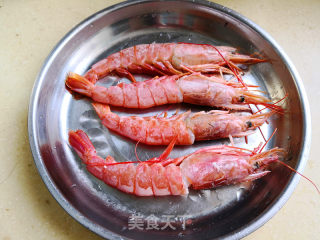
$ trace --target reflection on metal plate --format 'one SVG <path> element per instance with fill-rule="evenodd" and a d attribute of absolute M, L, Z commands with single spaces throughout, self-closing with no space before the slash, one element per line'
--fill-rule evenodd
<path fill-rule="evenodd" d="M 67 73 L 71 71 L 81 74 L 85 73 L 92 64 L 112 53 L 131 46 L 144 43 L 180 42 L 201 43 L 236 46 L 241 52 L 248 54 L 259 52 L 270 61 L 251 66 L 244 77 L 245 81 L 258 85 L 274 100 L 278 100 L 288 93 L 290 98 L 283 105 L 286 110 L 285 115 L 275 115 L 261 129 L 268 137 L 276 126 L 279 130 L 267 147 L 277 146 L 286 148 L 289 152 L 288 164 L 301 171 L 307 158 L 310 141 L 310 120 L 309 109 L 301 82 L 294 68 L 286 56 L 273 40 L 259 27 L 233 11 L 216 4 L 203 1 L 128 1 L 103 10 L 82 22 L 63 38 L 47 59 L 35 84 L 30 104 L 29 123 L 30 142 L 35 161 L 41 175 L 49 190 L 66 211 L 82 224 L 103 237 L 110 239 L 164 239 L 175 239 L 180 237 L 186 239 L 240 238 L 250 233 L 271 218 L 285 202 L 293 190 L 299 178 L 282 166 L 275 166 L 269 175 L 252 183 L 219 188 L 214 190 L 192 191 L 185 197 L 137 197 L 123 193 L 106 185 L 87 172 L 85 167 L 68 145 L 67 134 L 69 130 L 82 129 L 89 135 L 101 156 L 112 155 L 118 161 L 135 160 L 134 152 L 135 142 L 111 132 L 102 126 L 88 99 L 75 100 L 65 88 L 64 81 Z M 153 215 L 159 223 L 165 223 L 167 215 L 172 216 L 172 223 L 175 228 L 156 229 L 129 229 L 128 222 L 133 214 L 141 216 L 143 220 Z M 184 155 L 204 146 L 220 144 L 229 144 L 228 140 L 199 142 L 191 146 L 176 146 L 172 152 L 171 157 Z M 144 116 L 158 114 L 169 106 L 163 106 L 145 110 L 113 109 L 119 115 L 137 115 Z M 137 147 L 139 158 L 144 160 L 159 155 L 165 147 L 152 147 L 141 144 Z M 245 144 L 244 139 L 235 139 L 235 145 L 253 149 L 263 140 L 258 132 L 248 137 L 249 145 Z M 184 104 L 169 107 L 169 115 L 174 113 L 177 107 L 182 112 L 189 109 L 195 112 L 206 108 Z M 127 80 L 109 75 L 101 84 L 108 85 Z M 146 76 L 141 76 L 137 79 L 144 80 Z"/>

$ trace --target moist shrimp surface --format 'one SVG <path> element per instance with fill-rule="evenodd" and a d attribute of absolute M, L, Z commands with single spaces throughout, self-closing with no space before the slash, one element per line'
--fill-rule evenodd
<path fill-rule="evenodd" d="M 262 125 L 273 113 L 271 112 L 262 114 L 246 115 L 241 115 L 238 113 L 230 113 L 226 111 L 215 111 L 192 113 L 190 111 L 180 114 L 176 114 L 170 117 L 165 117 L 153 116 L 149 117 L 127 116 L 120 116 L 115 113 L 111 112 L 109 105 L 97 103 L 92 103 L 93 106 L 104 126 L 111 130 L 116 132 L 133 140 L 150 145 L 166 145 L 170 143 L 175 136 L 177 136 L 176 144 L 181 145 L 188 145 L 192 144 L 196 141 L 209 140 L 232 137 L 243 137 L 252 134 L 256 128 Z"/>
<path fill-rule="evenodd" d="M 174 75 L 186 72 L 197 72 L 208 73 L 221 71 L 227 73 L 233 73 L 229 69 L 224 66 L 231 65 L 235 67 L 235 64 L 252 64 L 266 61 L 264 60 L 237 53 L 235 48 L 227 46 L 214 46 L 206 44 L 178 43 L 153 43 L 151 44 L 142 44 L 127 48 L 112 54 L 106 58 L 101 60 L 92 66 L 92 68 L 83 76 L 88 80 L 94 83 L 103 77 L 113 72 L 127 77 L 133 81 L 135 80 L 133 73 L 157 75 Z"/>
<path fill-rule="evenodd" d="M 286 152 L 280 148 L 274 148 L 262 153 L 257 152 L 224 145 L 203 148 L 187 155 L 176 158 L 168 158 L 169 155 L 174 145 L 175 138 L 169 145 L 162 155 L 148 160 L 144 162 L 116 162 L 113 157 L 109 156 L 105 159 L 98 156 L 95 149 L 88 136 L 81 130 L 69 131 L 69 143 L 77 153 L 91 174 L 103 181 L 107 184 L 121 191 L 139 196 L 187 195 L 189 188 L 194 189 L 205 189 L 255 180 L 264 176 L 271 171 L 266 170 L 270 163 L 278 161 Z"/>
<path fill-rule="evenodd" d="M 70 73 L 66 80 L 66 86 L 71 90 L 89 97 L 96 102 L 105 103 L 110 105 L 128 108 L 139 108 L 143 109 L 161 105 L 179 103 L 183 102 L 193 104 L 214 107 L 223 109 L 249 111 L 248 104 L 263 105 L 278 112 L 282 112 L 282 108 L 271 103 L 269 99 L 263 96 L 255 94 L 238 83 L 226 81 L 217 77 L 208 77 L 199 73 L 195 73 L 188 75 L 163 76 L 159 78 L 155 78 L 141 82 L 131 83 L 132 84 L 121 83 L 115 86 L 106 87 L 95 85 L 78 74 Z"/>

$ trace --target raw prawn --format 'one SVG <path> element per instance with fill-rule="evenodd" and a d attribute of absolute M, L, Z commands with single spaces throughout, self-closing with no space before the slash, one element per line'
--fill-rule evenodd
<path fill-rule="evenodd" d="M 231 82 L 220 79 L 216 77 L 208 77 L 198 73 L 183 76 L 179 75 L 157 77 L 146 81 L 127 84 L 121 83 L 115 86 L 106 87 L 95 85 L 82 76 L 71 72 L 66 79 L 66 86 L 74 91 L 92 98 L 94 101 L 111 105 L 129 108 L 148 108 L 166 104 L 179 103 L 183 102 L 192 104 L 203 105 L 225 109 L 236 110 L 250 110 L 247 104 L 260 104 L 280 113 L 283 109 L 279 106 L 272 104 L 269 99 L 263 96 L 255 94 L 245 88 L 239 83 Z"/>
<path fill-rule="evenodd" d="M 80 157 L 90 173 L 107 184 L 124 192 L 140 196 L 188 195 L 188 188 L 195 189 L 205 189 L 255 180 L 264 176 L 271 171 L 265 170 L 269 164 L 277 161 L 285 155 L 285 150 L 280 148 L 274 148 L 262 153 L 234 147 L 222 145 L 203 148 L 185 156 L 172 159 L 168 157 L 174 145 L 175 138 L 161 155 L 144 162 L 116 162 L 113 157 L 109 156 L 105 159 L 98 156 L 94 147 L 87 135 L 81 130 L 69 131 L 69 143 Z"/>
<path fill-rule="evenodd" d="M 189 111 L 181 114 L 177 114 L 170 117 L 165 117 L 153 116 L 149 117 L 127 116 L 120 116 L 115 113 L 111 112 L 108 105 L 97 103 L 91 103 L 105 127 L 133 140 L 150 145 L 168 145 L 176 135 L 177 137 L 176 145 L 189 145 L 194 143 L 194 141 L 209 140 L 232 137 L 242 137 L 247 136 L 253 133 L 254 129 L 262 125 L 274 113 L 272 112 L 262 114 L 246 115 L 241 115 L 238 113 L 230 113 L 226 111 L 212 110 L 214 111 L 193 113 Z"/>
<path fill-rule="evenodd" d="M 266 60 L 256 58 L 241 54 L 235 53 L 236 49 L 232 47 L 224 46 L 219 46 L 215 47 L 210 45 L 204 44 L 178 43 L 153 43 L 151 44 L 142 44 L 131 47 L 112 54 L 106 58 L 101 60 L 92 66 L 92 68 L 83 76 L 93 83 L 112 72 L 128 77 L 130 80 L 135 81 L 132 73 L 137 73 L 163 75 L 167 75 L 180 74 L 184 72 L 193 72 L 193 71 L 206 73 L 223 71 L 222 72 L 233 74 L 231 70 L 222 66 L 226 65 L 236 67 L 235 64 L 252 64 L 265 61 Z M 229 64 L 227 64 L 225 60 L 227 60 Z"/>

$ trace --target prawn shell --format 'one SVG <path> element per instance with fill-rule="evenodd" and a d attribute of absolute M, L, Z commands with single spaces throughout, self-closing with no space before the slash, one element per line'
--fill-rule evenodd
<path fill-rule="evenodd" d="M 154 195 L 160 196 L 171 195 L 170 187 L 169 184 L 168 180 L 166 176 L 166 170 L 160 163 L 156 163 L 151 165 L 152 177 L 152 185 L 154 193 Z"/>
<path fill-rule="evenodd" d="M 135 190 L 135 194 L 141 196 L 153 196 L 154 194 L 152 187 L 152 171 L 149 165 L 145 163 L 140 163 L 136 168 L 136 175 Z"/>

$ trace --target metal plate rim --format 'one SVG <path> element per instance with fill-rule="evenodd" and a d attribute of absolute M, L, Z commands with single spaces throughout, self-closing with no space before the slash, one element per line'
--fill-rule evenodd
<path fill-rule="evenodd" d="M 88 219 L 82 216 L 80 212 L 69 204 L 56 187 L 49 176 L 43 164 L 37 143 L 36 136 L 34 116 L 36 112 L 35 102 L 39 92 L 39 86 L 43 80 L 43 77 L 55 56 L 63 46 L 69 39 L 86 25 L 98 18 L 100 14 L 105 14 L 121 8 L 146 2 L 160 2 L 153 0 L 133 0 L 119 3 L 101 10 L 95 13 L 84 20 L 71 29 L 56 45 L 45 60 L 34 84 L 30 98 L 28 120 L 28 128 L 29 142 L 33 157 L 39 173 L 42 179 L 50 192 L 60 205 L 65 210 L 76 220 L 81 224 L 102 237 L 108 236 L 111 239 L 125 239 L 117 234 L 98 226 Z M 303 141 L 301 154 L 296 170 L 302 172 L 307 162 L 309 154 L 311 142 L 311 115 L 309 105 L 304 87 L 301 79 L 295 67 L 289 58 L 282 49 L 270 35 L 255 23 L 235 11 L 218 4 L 204 0 L 184 0 L 184 2 L 201 5 L 205 7 L 213 8 L 231 16 L 239 20 L 247 25 L 269 42 L 271 46 L 275 49 L 291 73 L 297 85 L 301 99 L 301 104 L 304 111 L 303 119 L 305 127 L 303 135 Z M 223 237 L 227 239 L 238 239 L 246 236 L 256 230 L 263 225 L 276 214 L 287 201 L 292 194 L 300 179 L 299 174 L 294 174 L 290 182 L 287 187 L 272 206 L 263 214 L 257 218 L 257 221 L 249 223 L 246 227 L 237 232 L 233 232 Z M 173 2 L 177 0 L 168 0 Z"/>

